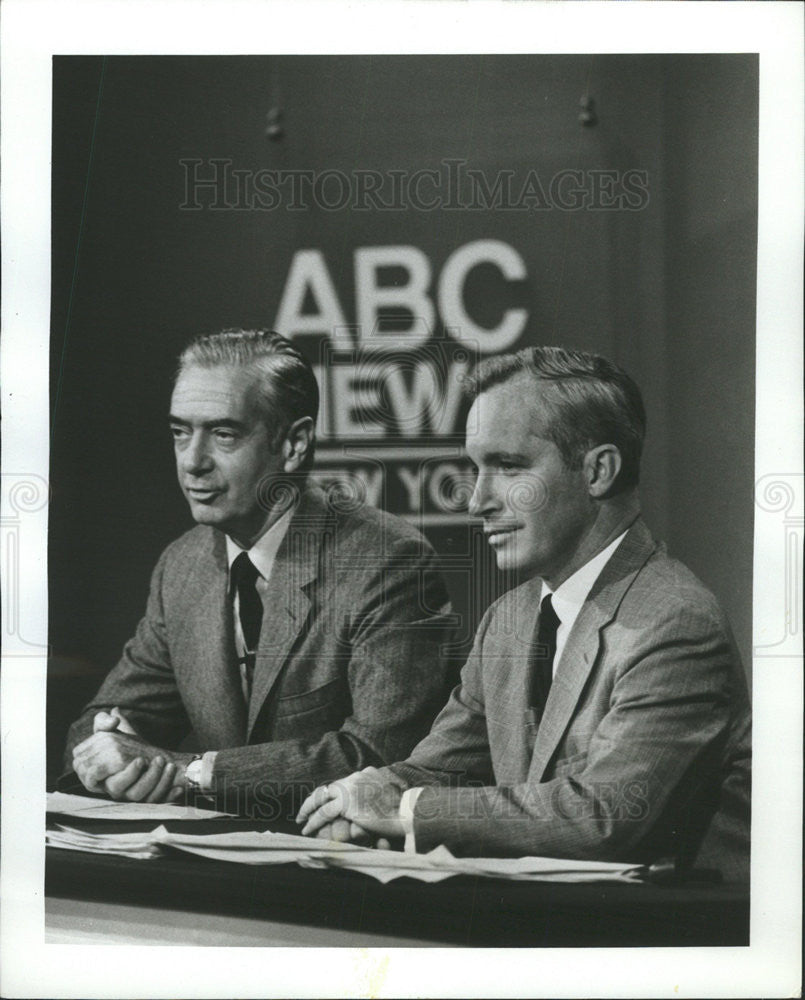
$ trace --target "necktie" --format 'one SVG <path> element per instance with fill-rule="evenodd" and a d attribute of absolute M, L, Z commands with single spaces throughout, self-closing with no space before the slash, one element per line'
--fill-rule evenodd
<path fill-rule="evenodd" d="M 532 664 L 532 705 L 541 713 L 544 709 L 553 679 L 553 663 L 556 651 L 557 629 L 561 623 L 553 608 L 551 595 L 547 594 L 541 602 L 537 632 Z"/>
<path fill-rule="evenodd" d="M 239 603 L 239 615 L 247 656 L 251 655 L 252 664 L 259 639 L 263 609 L 261 600 L 256 588 L 256 583 L 259 573 L 245 551 L 237 556 L 232 565 L 232 578 L 238 593 Z"/>

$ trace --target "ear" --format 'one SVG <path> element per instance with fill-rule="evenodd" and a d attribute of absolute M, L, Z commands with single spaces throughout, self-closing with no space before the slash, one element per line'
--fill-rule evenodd
<path fill-rule="evenodd" d="M 610 495 L 614 487 L 622 466 L 622 457 L 617 446 L 610 444 L 601 444 L 589 450 L 585 455 L 583 461 L 583 469 L 589 494 L 593 499 L 604 499 Z"/>
<path fill-rule="evenodd" d="M 314 441 L 315 435 L 314 423 L 311 417 L 303 417 L 294 422 L 289 428 L 283 441 L 282 446 L 285 472 L 294 472 L 299 470 Z"/>

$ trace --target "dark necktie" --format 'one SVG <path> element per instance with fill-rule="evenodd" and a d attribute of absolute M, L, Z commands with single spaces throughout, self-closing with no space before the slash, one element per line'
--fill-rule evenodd
<path fill-rule="evenodd" d="M 553 608 L 551 595 L 547 594 L 541 602 L 537 633 L 532 662 L 532 706 L 541 714 L 546 704 L 553 678 L 553 664 L 556 650 L 557 630 L 561 623 Z"/>
<path fill-rule="evenodd" d="M 262 603 L 256 588 L 256 582 L 260 574 L 244 550 L 235 559 L 232 566 L 232 578 L 238 593 L 239 603 L 239 616 L 248 660 L 250 653 L 252 666 L 259 638 L 263 611 Z"/>

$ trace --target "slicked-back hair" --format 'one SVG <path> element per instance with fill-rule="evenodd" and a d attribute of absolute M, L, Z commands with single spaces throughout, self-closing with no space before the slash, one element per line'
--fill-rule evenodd
<path fill-rule="evenodd" d="M 533 378 L 535 395 L 547 415 L 547 425 L 541 433 L 555 444 L 568 468 L 580 469 L 585 453 L 595 446 L 606 443 L 615 445 L 621 454 L 622 465 L 615 489 L 620 492 L 635 487 L 639 481 L 640 460 L 646 427 L 645 408 L 639 388 L 629 375 L 612 362 L 599 355 L 556 347 L 539 346 L 485 359 L 476 368 L 468 388 L 474 397 L 523 373 Z"/>
<path fill-rule="evenodd" d="M 281 335 L 271 330 L 230 328 L 217 333 L 201 335 L 190 342 L 180 355 L 176 378 L 191 367 L 213 368 L 221 366 L 240 367 L 255 372 L 260 409 L 266 424 L 273 436 L 273 447 L 278 448 L 291 425 L 301 417 L 311 417 L 315 428 L 319 406 L 319 387 L 309 362 L 291 342 Z M 306 472 L 314 462 L 315 434 L 301 467 Z"/>

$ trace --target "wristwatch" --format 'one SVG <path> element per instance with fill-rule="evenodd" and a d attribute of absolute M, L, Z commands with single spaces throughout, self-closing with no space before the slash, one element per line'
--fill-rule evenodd
<path fill-rule="evenodd" d="M 195 791 L 201 791 L 202 760 L 202 756 L 197 754 L 191 760 L 187 765 L 185 769 L 185 779 L 189 787 Z"/>

